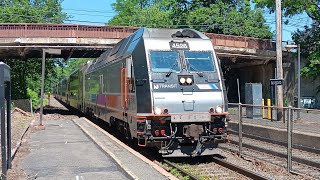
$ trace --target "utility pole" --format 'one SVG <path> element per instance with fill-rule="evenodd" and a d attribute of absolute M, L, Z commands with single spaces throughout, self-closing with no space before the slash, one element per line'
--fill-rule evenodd
<path fill-rule="evenodd" d="M 282 57 L 282 17 L 281 0 L 276 0 L 276 43 L 277 63 L 277 79 L 283 79 Z M 278 106 L 277 111 L 277 120 L 279 121 L 283 121 L 283 84 L 277 86 L 277 93 L 278 97 L 277 106 Z"/>
<path fill-rule="evenodd" d="M 301 97 L 301 75 L 300 73 L 301 69 L 300 71 L 301 65 L 301 56 L 300 51 L 301 53 L 300 44 L 297 45 L 298 55 L 298 96 L 297 100 L 298 102 L 297 107 L 300 108 L 301 104 L 300 106 L 301 101 L 300 103 L 301 99 L 300 101 L 301 98 L 300 95 Z M 300 114 L 300 110 L 298 110 L 297 117 L 297 118 L 299 121 L 301 117 Z"/>

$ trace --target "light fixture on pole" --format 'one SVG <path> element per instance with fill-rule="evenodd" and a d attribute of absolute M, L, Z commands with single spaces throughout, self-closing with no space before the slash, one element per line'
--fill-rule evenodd
<path fill-rule="evenodd" d="M 43 116 L 43 103 L 44 91 L 44 87 L 45 71 L 45 59 L 46 53 L 50 54 L 54 54 L 59 55 L 61 54 L 61 49 L 53 49 L 49 48 L 47 49 L 43 49 L 42 54 L 42 76 L 41 87 L 41 91 L 40 108 L 40 121 L 39 126 L 43 126 L 42 120 Z"/>
<path fill-rule="evenodd" d="M 292 49 L 297 49 L 298 55 L 298 85 L 297 92 L 298 90 L 297 103 L 297 107 L 300 108 L 300 103 L 301 105 L 300 98 L 301 93 L 300 91 L 301 87 L 300 76 L 300 60 L 301 62 L 300 57 L 300 45 L 298 44 L 299 45 L 293 44 L 289 44 L 291 45 L 287 45 L 284 47 L 288 50 L 286 51 L 290 51 Z M 300 110 L 298 110 L 297 115 L 297 119 L 300 119 Z"/>

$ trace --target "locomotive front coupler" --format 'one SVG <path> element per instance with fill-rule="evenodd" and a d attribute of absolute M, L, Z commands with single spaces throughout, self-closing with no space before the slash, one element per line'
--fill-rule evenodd
<path fill-rule="evenodd" d="M 204 130 L 202 125 L 190 124 L 192 125 L 185 125 L 183 128 L 183 135 L 188 138 L 192 138 L 194 142 L 195 141 L 198 141 L 200 137 L 200 135 L 204 133 Z"/>

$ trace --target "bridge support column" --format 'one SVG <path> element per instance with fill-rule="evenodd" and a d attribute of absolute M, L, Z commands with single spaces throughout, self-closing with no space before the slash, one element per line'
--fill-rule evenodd
<path fill-rule="evenodd" d="M 45 72 L 45 65 L 46 53 L 51 54 L 59 54 L 57 55 L 61 54 L 61 49 L 43 49 L 42 54 L 42 70 L 41 87 L 41 91 L 40 108 L 40 119 L 39 126 L 43 126 L 42 119 L 43 121 L 43 104 L 44 92 L 44 88 Z"/>

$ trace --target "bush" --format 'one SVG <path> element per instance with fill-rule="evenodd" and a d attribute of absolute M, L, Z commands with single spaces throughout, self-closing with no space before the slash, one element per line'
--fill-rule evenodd
<path fill-rule="evenodd" d="M 39 108 L 40 102 L 40 98 L 38 97 L 38 93 L 29 88 L 27 88 L 27 94 L 30 99 L 31 97 L 32 102 L 32 106 L 34 110 L 35 109 Z"/>

